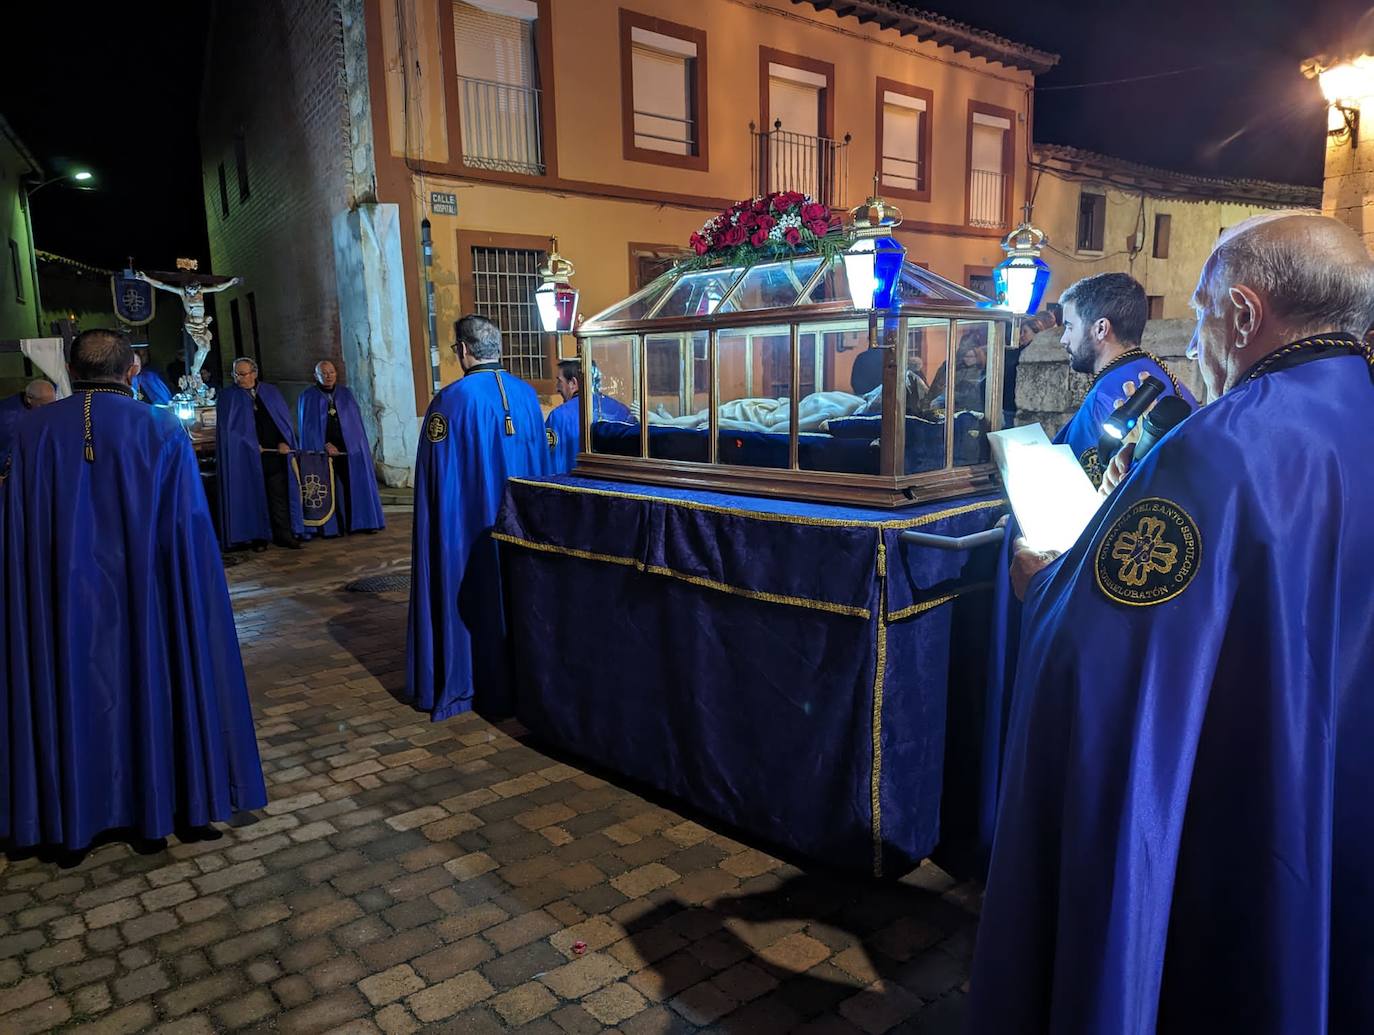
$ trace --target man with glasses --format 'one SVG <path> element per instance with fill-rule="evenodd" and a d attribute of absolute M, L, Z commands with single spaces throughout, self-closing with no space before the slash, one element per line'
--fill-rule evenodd
<path fill-rule="evenodd" d="M 439 720 L 475 707 L 498 714 L 509 711 L 503 620 L 496 544 L 490 536 L 508 477 L 541 476 L 550 470 L 550 451 L 537 394 L 530 385 L 502 369 L 500 330 L 491 320 L 471 314 L 456 322 L 453 348 L 464 374 L 436 394 L 424 416 L 416 463 L 412 577 L 407 646 L 407 696 L 412 705 Z"/>

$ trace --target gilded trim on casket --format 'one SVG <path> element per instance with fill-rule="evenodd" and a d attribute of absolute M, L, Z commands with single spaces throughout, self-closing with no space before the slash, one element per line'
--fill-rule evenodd
<path fill-rule="evenodd" d="M 817 527 L 871 528 L 881 530 L 913 528 L 987 509 L 999 509 L 1005 507 L 1005 500 L 1001 498 L 963 505 L 912 518 L 873 521 L 780 514 L 776 514 L 642 493 L 624 492 L 587 486 L 561 484 L 511 477 L 507 482 L 545 489 L 602 496 L 619 499 L 653 502 L 688 509 L 771 522 Z"/>
<path fill-rule="evenodd" d="M 751 599 L 869 620 L 873 615 L 869 609 L 827 601 L 811 599 L 744 588 L 657 565 L 647 565 L 638 559 L 602 554 L 528 540 L 505 533 L 493 532 L 491 537 L 498 541 L 542 552 L 631 567 L 645 573 L 667 577 L 705 588 Z"/>

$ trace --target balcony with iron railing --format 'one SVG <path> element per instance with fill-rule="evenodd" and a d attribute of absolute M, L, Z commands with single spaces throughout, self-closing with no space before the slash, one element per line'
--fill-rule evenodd
<path fill-rule="evenodd" d="M 749 125 L 751 140 L 751 182 L 760 195 L 781 191 L 796 191 L 809 195 L 817 202 L 832 208 L 845 207 L 850 203 L 847 193 L 849 133 L 841 140 L 783 130 L 781 120 L 775 120 L 770 131 L 760 131 L 752 121 Z"/>
<path fill-rule="evenodd" d="M 540 91 L 534 88 L 459 75 L 460 97 L 460 120 L 463 164 L 472 168 L 537 176 L 545 173 L 541 120 Z"/>
<path fill-rule="evenodd" d="M 1009 228 L 1006 193 L 1007 177 L 1003 172 L 983 169 L 972 169 L 970 175 L 969 192 L 969 225 L 973 227 L 1002 229 Z"/>

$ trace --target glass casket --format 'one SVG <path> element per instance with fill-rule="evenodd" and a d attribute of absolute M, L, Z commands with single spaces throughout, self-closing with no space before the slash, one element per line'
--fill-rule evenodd
<path fill-rule="evenodd" d="M 891 507 L 988 491 L 994 487 L 987 433 L 1002 426 L 1002 362 L 1014 316 L 978 294 L 904 261 L 891 308 L 880 311 L 857 310 L 851 301 L 843 258 L 806 254 L 751 264 L 674 269 L 581 325 L 576 334 L 583 371 L 582 433 L 576 472 L 588 476 L 770 496 Z"/>

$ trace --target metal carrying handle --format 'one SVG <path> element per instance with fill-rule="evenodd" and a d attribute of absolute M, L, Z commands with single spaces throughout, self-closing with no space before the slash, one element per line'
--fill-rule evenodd
<path fill-rule="evenodd" d="M 952 552 L 960 552 L 1001 543 L 1005 535 L 1005 528 L 995 527 L 984 531 L 959 537 L 954 537 L 933 533 L 910 530 L 905 530 L 900 533 L 900 540 L 914 545 Z"/>

